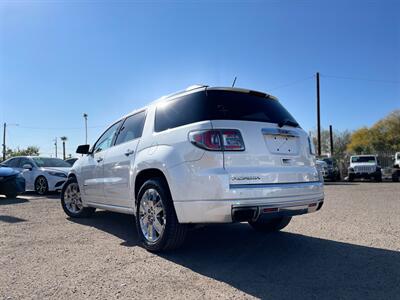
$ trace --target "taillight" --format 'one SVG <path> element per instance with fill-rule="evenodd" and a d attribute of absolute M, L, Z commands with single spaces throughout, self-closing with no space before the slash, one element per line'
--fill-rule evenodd
<path fill-rule="evenodd" d="M 192 132 L 189 134 L 189 138 L 192 143 L 197 146 L 204 149 L 217 151 L 222 150 L 219 131 L 215 130 L 208 130 L 204 131 L 198 131 Z"/>
<path fill-rule="evenodd" d="M 233 129 L 220 129 L 216 130 L 210 130 L 194 131 L 189 134 L 189 140 L 195 145 L 199 147 L 207 150 L 216 151 L 241 151 L 245 150 L 244 143 L 240 131 Z"/>
<path fill-rule="evenodd" d="M 240 151 L 245 150 L 244 144 L 240 131 L 236 130 L 222 129 L 224 130 L 220 130 L 220 131 L 222 138 L 223 143 L 223 147 L 225 151 Z"/>

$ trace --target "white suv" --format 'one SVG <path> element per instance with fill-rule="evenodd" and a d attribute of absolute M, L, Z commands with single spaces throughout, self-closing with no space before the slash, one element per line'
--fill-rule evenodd
<path fill-rule="evenodd" d="M 151 251 L 157 251 L 177 248 L 183 241 L 189 224 L 247 222 L 257 230 L 267 232 L 280 230 L 290 222 L 292 216 L 313 212 L 320 209 L 324 199 L 323 180 L 317 169 L 311 141 L 295 120 L 274 97 L 260 92 L 235 88 L 213 88 L 205 86 L 198 86 L 160 99 L 116 121 L 103 133 L 90 150 L 88 145 L 78 146 L 77 153 L 85 154 L 73 166 L 61 195 L 61 202 L 64 210 L 70 217 L 89 217 L 97 208 L 135 215 L 137 230 L 145 248 Z"/>
<path fill-rule="evenodd" d="M 350 165 L 348 169 L 348 181 L 353 181 L 357 178 L 362 178 L 373 179 L 378 182 L 382 181 L 382 173 L 377 156 L 375 155 L 355 155 L 350 157 Z"/>

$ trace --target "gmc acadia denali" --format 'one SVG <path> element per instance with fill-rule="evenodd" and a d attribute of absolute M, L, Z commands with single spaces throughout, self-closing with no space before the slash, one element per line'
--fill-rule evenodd
<path fill-rule="evenodd" d="M 316 166 L 313 146 L 309 137 L 277 99 L 265 93 L 245 89 L 196 86 L 181 92 L 164 97 L 119 119 L 104 132 L 93 146 L 85 145 L 78 146 L 77 153 L 84 154 L 73 166 L 61 194 L 61 203 L 65 213 L 71 217 L 89 217 L 96 208 L 135 215 L 137 230 L 145 248 L 151 251 L 162 251 L 176 248 L 182 244 L 189 226 L 193 224 L 247 222 L 256 230 L 264 232 L 277 231 L 287 226 L 293 216 L 320 210 L 324 200 L 323 179 Z"/>

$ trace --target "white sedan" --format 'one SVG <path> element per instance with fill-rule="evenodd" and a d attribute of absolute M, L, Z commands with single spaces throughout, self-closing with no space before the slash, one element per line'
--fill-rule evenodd
<path fill-rule="evenodd" d="M 54 191 L 61 190 L 67 178 L 67 175 L 71 167 L 71 165 L 61 159 L 36 156 L 20 156 L 11 158 L 3 162 L 2 165 L 15 169 L 20 171 L 25 179 L 26 183 L 26 191 L 34 191 L 39 194 L 43 195 L 50 191 Z"/>

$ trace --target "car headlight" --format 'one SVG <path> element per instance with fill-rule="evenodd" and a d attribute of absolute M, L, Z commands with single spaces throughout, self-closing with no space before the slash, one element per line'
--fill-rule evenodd
<path fill-rule="evenodd" d="M 351 167 L 349 168 L 348 169 L 349 172 L 354 172 L 354 168 Z"/>
<path fill-rule="evenodd" d="M 48 171 L 47 173 L 50 175 L 58 177 L 61 177 L 65 178 L 68 176 L 64 173 L 60 172 L 56 172 Z"/>

